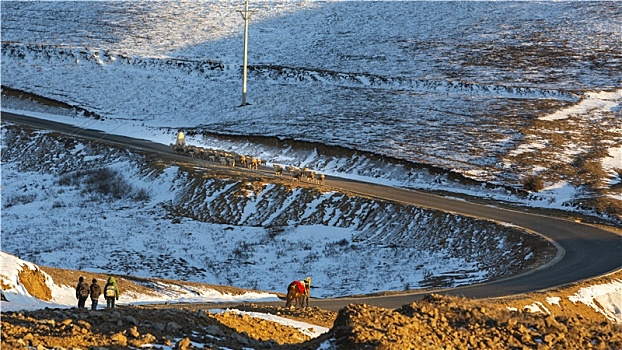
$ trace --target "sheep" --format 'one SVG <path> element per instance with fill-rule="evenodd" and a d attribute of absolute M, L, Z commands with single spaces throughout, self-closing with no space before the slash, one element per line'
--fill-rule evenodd
<path fill-rule="evenodd" d="M 251 160 L 249 165 L 248 166 L 249 169 L 258 169 L 258 168 L 261 163 L 261 159 L 256 157 L 251 157 Z"/>
<path fill-rule="evenodd" d="M 200 148 L 200 158 L 206 160 L 207 160 L 209 155 L 210 155 L 210 149 Z"/>
<path fill-rule="evenodd" d="M 300 170 L 301 174 L 301 179 L 304 176 L 306 181 L 307 173 L 309 170 L 306 166 L 305 168 L 301 168 Z"/>
<path fill-rule="evenodd" d="M 282 176 L 284 167 L 278 164 L 273 164 L 274 169 L 277 176 Z"/>
<path fill-rule="evenodd" d="M 197 158 L 200 152 L 201 148 L 199 147 L 193 146 L 189 146 L 188 149 L 188 155 L 192 158 Z"/>
<path fill-rule="evenodd" d="M 216 158 L 216 154 L 213 149 L 207 149 L 206 152 L 205 158 L 210 161 L 214 162 Z"/>
<path fill-rule="evenodd" d="M 183 154 L 184 150 L 184 147 L 181 145 L 175 144 L 171 144 L 171 146 L 173 150 L 176 154 Z"/>
<path fill-rule="evenodd" d="M 302 174 L 302 172 L 300 170 L 296 169 L 292 172 L 292 181 L 300 181 Z"/>
<path fill-rule="evenodd" d="M 308 168 L 306 166 L 302 172 L 302 174 L 308 182 L 314 182 L 314 178 L 316 173 L 315 171 L 312 171 Z"/>
<path fill-rule="evenodd" d="M 185 145 L 181 146 L 180 146 L 182 150 L 181 151 L 182 155 L 186 155 L 187 156 L 189 151 L 189 147 Z"/>
<path fill-rule="evenodd" d="M 174 152 L 181 155 L 207 160 L 211 162 L 219 162 L 223 165 L 227 165 L 235 167 L 237 163 L 252 169 L 257 169 L 261 166 L 266 166 L 266 160 L 258 157 L 253 157 L 249 155 L 241 155 L 220 150 L 185 145 L 185 139 L 182 140 L 184 144 L 180 144 L 181 141 L 169 144 Z M 307 167 L 301 168 L 291 165 L 284 166 L 279 164 L 272 164 L 276 176 L 282 176 L 285 170 L 292 175 L 292 181 L 301 181 L 302 177 L 308 182 L 325 185 L 325 175 L 311 170 Z"/>

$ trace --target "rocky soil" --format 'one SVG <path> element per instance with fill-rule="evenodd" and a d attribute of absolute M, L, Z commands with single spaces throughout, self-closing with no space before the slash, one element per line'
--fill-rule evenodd
<path fill-rule="evenodd" d="M 587 286 L 606 283 L 622 278 L 622 270 L 610 275 L 564 287 L 532 294 L 483 301 L 433 295 L 394 310 L 359 304 L 351 304 L 337 312 L 316 308 L 292 309 L 263 303 L 234 305 L 229 309 L 270 314 L 328 328 L 328 332 L 315 339 L 295 328 L 232 311 L 221 312 L 214 309 L 219 306 L 196 304 L 177 304 L 128 306 L 94 311 L 74 308 L 1 313 L 1 349 L 104 349 L 138 348 L 177 349 L 405 349 L 622 349 L 622 324 L 615 323 L 586 305 L 569 301 L 568 296 Z M 39 271 L 26 270 L 19 275 L 20 283 L 32 294 L 45 300 L 47 289 Z M 57 284 L 68 285 L 73 283 L 80 271 L 42 267 Z M 134 278 L 119 278 L 125 289 L 145 293 L 149 291 Z M 532 313 L 526 305 L 535 303 L 548 306 L 547 313 Z M 237 294 L 245 291 L 227 286 L 209 286 L 223 292 Z M 548 304 L 546 299 L 553 297 L 561 299 L 556 305 Z"/>
<path fill-rule="evenodd" d="M 331 331 L 336 345 L 341 349 L 548 349 L 622 349 L 622 327 L 608 322 L 593 322 L 580 316 L 572 317 L 564 317 L 529 313 L 493 308 L 491 304 L 431 295 L 424 300 L 404 306 L 396 310 L 390 310 L 362 305 L 351 305 L 341 310 Z"/>
<path fill-rule="evenodd" d="M 49 309 L 27 312 L 2 314 L 2 349 L 19 349 L 31 346 L 38 349 L 59 348 L 92 348 L 97 347 L 114 348 L 137 347 L 158 347 L 167 346 L 181 349 L 194 348 L 189 344 L 201 344 L 201 348 L 252 348 L 256 349 L 277 348 L 285 344 L 297 344 L 308 341 L 310 337 L 293 328 L 272 322 L 230 312 L 220 313 L 211 313 L 207 310 L 169 309 L 146 309 L 135 307 L 120 307 L 113 309 L 106 309 L 95 311 L 74 308 L 68 309 Z M 326 313 L 319 310 L 314 311 L 320 315 Z"/>
<path fill-rule="evenodd" d="M 331 328 L 329 332 L 315 339 L 311 339 L 296 329 L 273 322 L 231 312 L 215 313 L 208 310 L 195 310 L 180 308 L 160 308 L 120 307 L 115 309 L 92 311 L 84 309 L 48 309 L 35 311 L 2 313 L 2 349 L 22 349 L 27 347 L 39 349 L 64 348 L 116 349 L 129 347 L 191 349 L 196 348 L 219 349 L 365 349 L 622 349 L 622 326 L 602 319 L 579 316 L 562 316 L 535 314 L 523 311 L 511 311 L 492 302 L 479 301 L 431 295 L 422 300 L 391 310 L 360 304 L 351 304 L 337 313 L 313 308 L 298 310 L 254 304 L 237 305 L 235 309 L 269 313 Z"/>

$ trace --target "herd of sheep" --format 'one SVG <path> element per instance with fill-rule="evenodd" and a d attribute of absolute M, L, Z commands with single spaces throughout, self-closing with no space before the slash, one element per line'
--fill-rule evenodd
<path fill-rule="evenodd" d="M 245 167 L 249 169 L 259 169 L 260 166 L 266 166 L 266 160 L 256 157 L 245 155 L 241 155 L 225 151 L 187 145 L 185 143 L 185 138 L 182 132 L 179 132 L 176 143 L 170 145 L 175 153 L 193 158 L 201 159 L 213 162 L 217 162 L 223 165 L 232 167 L 239 166 Z M 291 165 L 285 166 L 277 164 L 273 164 L 276 176 L 281 176 L 286 172 L 292 176 L 292 181 L 300 181 L 304 180 L 308 182 L 325 185 L 325 175 L 306 168 L 299 168 Z"/>

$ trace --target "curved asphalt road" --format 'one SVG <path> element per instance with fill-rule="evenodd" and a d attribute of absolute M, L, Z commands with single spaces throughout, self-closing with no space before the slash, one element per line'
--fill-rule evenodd
<path fill-rule="evenodd" d="M 327 183 L 332 187 L 379 198 L 450 212 L 457 214 L 508 223 L 533 231 L 555 242 L 558 252 L 556 258 L 542 267 L 514 277 L 480 284 L 451 289 L 434 291 L 440 294 L 457 295 L 472 298 L 497 297 L 542 290 L 610 273 L 622 267 L 622 237 L 606 230 L 577 222 L 515 210 L 510 210 L 453 199 L 416 191 L 333 177 L 327 177 Z M 1 119 L 38 128 L 58 131 L 75 137 L 93 139 L 124 146 L 173 155 L 169 146 L 148 141 L 121 136 L 105 134 L 99 131 L 78 128 L 74 126 L 3 112 Z M 312 299 L 313 305 L 324 309 L 337 310 L 351 303 L 363 303 L 388 308 L 396 308 L 419 299 L 430 292 L 354 298 Z M 207 163 L 210 168 L 223 168 Z"/>

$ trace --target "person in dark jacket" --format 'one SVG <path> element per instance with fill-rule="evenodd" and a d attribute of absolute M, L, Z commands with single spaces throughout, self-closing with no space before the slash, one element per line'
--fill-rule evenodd
<path fill-rule="evenodd" d="M 115 306 L 115 300 L 118 300 L 119 296 L 119 290 L 115 280 L 113 276 L 109 277 L 108 281 L 104 288 L 104 296 L 107 302 L 107 308 L 114 308 Z"/>
<path fill-rule="evenodd" d="M 97 310 L 98 301 L 99 297 L 102 293 L 102 292 L 101 288 L 97 282 L 98 281 L 94 278 L 91 285 L 90 286 L 90 295 L 92 303 L 91 310 Z"/>
<path fill-rule="evenodd" d="M 84 281 L 84 277 L 80 276 L 79 278 L 79 282 L 76 288 L 76 297 L 78 300 L 78 308 L 85 308 L 85 303 L 90 293 L 88 284 Z"/>

